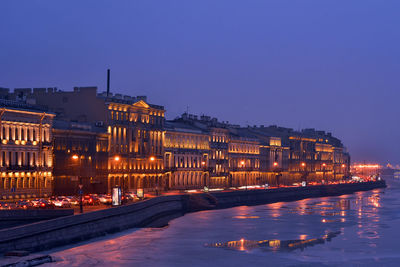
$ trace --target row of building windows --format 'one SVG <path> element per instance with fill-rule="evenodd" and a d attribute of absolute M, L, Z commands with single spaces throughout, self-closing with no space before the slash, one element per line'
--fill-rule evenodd
<path fill-rule="evenodd" d="M 144 114 L 131 113 L 127 113 L 115 111 L 110 111 L 110 116 L 111 120 L 120 121 L 141 122 L 145 124 L 160 125 L 162 124 L 163 119 L 161 116 L 157 116 Z"/>
<path fill-rule="evenodd" d="M 118 162 L 114 162 L 110 161 L 110 169 L 115 170 L 159 170 L 163 169 L 163 165 L 161 161 L 157 161 L 153 163 L 143 161 L 133 162 L 135 163 Z"/>
<path fill-rule="evenodd" d="M 208 137 L 206 136 L 188 135 L 169 133 L 167 133 L 165 137 L 164 146 L 170 148 L 196 149 L 200 149 L 205 150 L 209 149 L 209 146 Z"/>
<path fill-rule="evenodd" d="M 210 138 L 210 143 L 211 141 L 213 142 L 228 143 L 229 140 L 228 139 L 225 135 L 213 134 Z"/>
<path fill-rule="evenodd" d="M 16 178 L 2 177 L 4 178 L 0 178 L 0 189 L 9 189 L 13 188 L 18 189 L 23 189 L 48 188 L 51 186 L 51 182 L 49 178 L 44 178 L 40 179 L 35 177 L 20 177 Z"/>
<path fill-rule="evenodd" d="M 175 155 L 173 159 L 174 163 L 174 166 L 178 168 L 199 168 L 206 167 L 207 163 L 206 159 L 204 159 L 204 156 L 200 155 Z M 204 164 L 202 163 L 203 161 L 204 163 Z"/>
<path fill-rule="evenodd" d="M 180 186 L 188 186 L 186 187 L 203 185 L 205 184 L 205 180 L 204 173 L 200 172 L 175 172 L 171 178 L 170 182 L 171 182 L 170 186 L 174 187 L 175 186 L 179 187 Z"/>
<path fill-rule="evenodd" d="M 32 127 L 28 127 L 21 125 L 9 125 L 5 124 L 1 126 L 1 139 L 9 140 L 30 141 L 39 141 L 39 131 L 38 127 L 34 128 Z M 45 142 L 50 142 L 51 139 L 50 130 L 48 127 L 42 129 L 42 141 Z"/>
<path fill-rule="evenodd" d="M 230 143 L 229 146 L 229 152 L 232 153 L 242 153 L 255 154 L 259 154 L 259 147 L 260 146 L 256 145 L 241 143 Z"/>
<path fill-rule="evenodd" d="M 35 167 L 40 166 L 39 160 L 38 158 L 39 152 L 19 151 L 2 151 L 0 154 L 0 159 L 1 167 L 20 166 L 30 166 Z M 47 167 L 51 167 L 52 165 L 51 156 L 49 152 L 47 151 L 43 151 L 42 154 L 42 162 L 43 166 Z"/>

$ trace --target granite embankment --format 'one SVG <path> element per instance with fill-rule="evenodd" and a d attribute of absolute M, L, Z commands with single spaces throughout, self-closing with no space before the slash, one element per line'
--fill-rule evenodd
<path fill-rule="evenodd" d="M 22 225 L 36 222 L 40 221 L 53 219 L 61 217 L 73 215 L 75 210 L 71 209 L 60 209 L 34 210 L 30 209 L 26 210 L 22 209 L 12 210 L 3 209 L 5 210 L 0 210 L 0 229 L 18 226 L 18 225 Z"/>
<path fill-rule="evenodd" d="M 165 225 L 172 219 L 181 216 L 186 213 L 211 208 L 225 208 L 243 205 L 255 205 L 283 201 L 291 201 L 305 198 L 349 194 L 358 191 L 364 191 L 387 186 L 384 181 L 351 184 L 343 184 L 324 186 L 316 186 L 262 190 L 256 190 L 225 192 L 218 192 L 210 194 L 203 194 L 163 196 L 129 205 L 58 218 L 54 219 L 6 229 L 0 230 L 0 253 L 12 250 L 19 250 L 38 251 L 81 241 L 134 227 L 157 227 Z"/>

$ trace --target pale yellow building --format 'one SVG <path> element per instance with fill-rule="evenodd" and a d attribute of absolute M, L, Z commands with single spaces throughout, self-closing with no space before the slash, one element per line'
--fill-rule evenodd
<path fill-rule="evenodd" d="M 36 108 L 16 102 L 7 100 L 0 100 L 2 106 L 0 109 L 0 167 L 1 171 L 0 186 L 0 193 L 1 199 L 19 198 L 49 196 L 52 194 L 52 165 L 53 161 L 52 132 L 52 122 L 55 114 L 40 110 Z"/>

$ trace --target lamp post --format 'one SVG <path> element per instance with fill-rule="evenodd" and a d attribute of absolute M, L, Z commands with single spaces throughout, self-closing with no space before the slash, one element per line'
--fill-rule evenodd
<path fill-rule="evenodd" d="M 204 189 L 207 188 L 208 188 L 207 183 L 207 174 L 206 170 L 207 166 L 206 168 L 206 163 L 207 162 L 203 161 L 202 160 L 201 165 L 203 169 L 204 175 L 203 185 Z"/>
<path fill-rule="evenodd" d="M 345 169 L 346 165 L 344 164 L 341 165 L 343 177 L 342 178 L 344 181 L 345 177 Z"/>
<path fill-rule="evenodd" d="M 325 178 L 326 167 L 326 163 L 324 163 L 322 164 L 323 172 L 323 180 L 325 183 L 325 179 L 326 177 Z M 329 184 L 327 180 L 326 182 L 328 184 Z"/>
<path fill-rule="evenodd" d="M 281 175 L 279 171 L 279 166 L 278 162 L 274 162 L 273 164 L 273 168 L 275 172 L 275 176 L 277 187 L 280 187 L 280 183 L 279 179 Z"/>
<path fill-rule="evenodd" d="M 82 178 L 80 174 L 81 162 L 81 157 L 75 154 L 75 155 L 72 156 L 72 160 L 76 162 L 77 162 L 77 168 L 76 175 L 78 176 L 79 184 L 79 199 L 80 213 L 83 213 L 83 189 Z"/>
<path fill-rule="evenodd" d="M 159 194 L 158 189 L 158 181 L 157 179 L 155 185 L 155 190 L 157 196 Z M 150 156 L 149 159 L 150 163 L 152 163 L 157 159 L 153 156 Z"/>
<path fill-rule="evenodd" d="M 305 162 L 302 162 L 301 165 L 303 173 L 303 178 L 306 185 L 307 185 L 308 181 L 307 180 L 308 176 L 307 172 L 307 168 L 306 168 L 307 166 Z"/>
<path fill-rule="evenodd" d="M 115 155 L 113 159 L 115 163 L 116 165 L 120 160 L 120 158 L 117 154 L 116 157 Z M 124 184 L 124 177 L 122 177 L 122 184 L 123 184 Z M 123 193 L 123 185 L 122 185 L 122 189 L 121 189 Z M 116 169 L 118 169 L 117 167 Z"/>
<path fill-rule="evenodd" d="M 245 184 L 246 182 L 245 188 L 247 191 L 248 187 L 247 173 L 245 169 L 245 162 L 243 159 L 240 163 L 240 164 L 244 171 L 245 177 Z"/>

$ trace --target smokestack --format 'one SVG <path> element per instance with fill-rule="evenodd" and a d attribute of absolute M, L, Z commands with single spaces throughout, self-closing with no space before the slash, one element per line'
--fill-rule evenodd
<path fill-rule="evenodd" d="M 107 97 L 109 96 L 110 90 L 110 69 L 107 69 Z"/>

